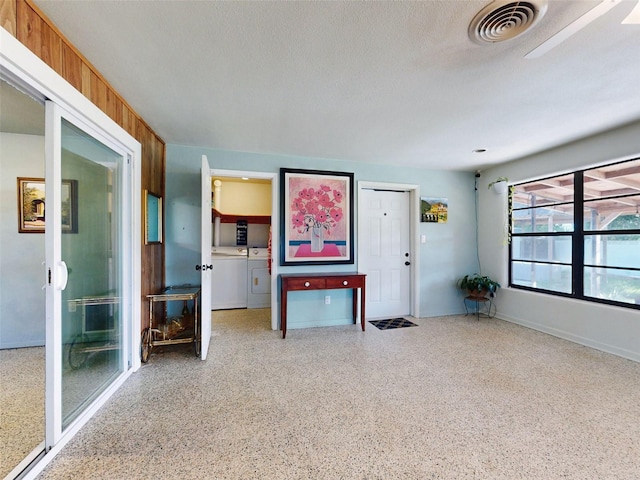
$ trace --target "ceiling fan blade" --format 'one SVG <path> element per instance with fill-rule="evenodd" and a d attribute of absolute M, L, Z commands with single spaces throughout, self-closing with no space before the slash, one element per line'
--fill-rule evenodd
<path fill-rule="evenodd" d="M 540 57 L 566 40 L 607 12 L 623 0 L 603 0 L 602 2 L 571 23 L 530 52 L 523 57 L 529 59 Z"/>
<path fill-rule="evenodd" d="M 638 2 L 631 12 L 630 13 L 622 22 L 622 24 L 640 24 L 640 0 L 638 0 Z"/>

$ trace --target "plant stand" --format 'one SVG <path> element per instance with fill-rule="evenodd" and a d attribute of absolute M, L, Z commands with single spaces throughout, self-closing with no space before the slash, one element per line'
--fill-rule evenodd
<path fill-rule="evenodd" d="M 465 316 L 471 314 L 475 313 L 478 321 L 481 313 L 489 318 L 493 318 L 496 313 L 496 308 L 492 301 L 491 297 L 487 297 L 475 296 L 470 295 L 465 297 L 463 301 L 465 308 Z M 475 311 L 469 309 L 470 304 L 472 307 L 475 302 Z"/>

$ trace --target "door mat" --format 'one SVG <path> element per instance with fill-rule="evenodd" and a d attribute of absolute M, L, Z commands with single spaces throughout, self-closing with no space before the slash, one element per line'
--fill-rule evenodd
<path fill-rule="evenodd" d="M 391 318 L 393 319 L 388 319 L 373 321 L 368 322 L 372 324 L 379 329 L 382 330 L 401 328 L 407 327 L 418 326 L 418 325 L 404 318 Z"/>

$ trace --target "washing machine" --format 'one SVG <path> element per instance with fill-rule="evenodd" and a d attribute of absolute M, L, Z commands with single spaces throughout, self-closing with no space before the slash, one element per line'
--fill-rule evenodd
<path fill-rule="evenodd" d="M 248 261 L 247 248 L 242 246 L 213 246 L 211 254 L 213 269 L 211 299 L 211 310 L 247 308 L 247 276 L 246 276 Z"/>
<path fill-rule="evenodd" d="M 247 281 L 248 285 L 247 308 L 265 308 L 270 306 L 271 300 L 271 277 L 268 267 L 268 248 L 252 247 L 248 249 L 248 258 Z"/>

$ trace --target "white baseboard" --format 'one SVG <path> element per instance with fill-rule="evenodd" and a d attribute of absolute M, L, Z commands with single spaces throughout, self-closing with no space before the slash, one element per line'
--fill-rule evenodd
<path fill-rule="evenodd" d="M 640 362 L 640 353 L 610 345 L 600 342 L 565 331 L 533 322 L 527 321 L 512 317 L 503 315 L 497 315 L 496 318 L 516 324 L 557 337 L 579 344 L 634 361 Z"/>

